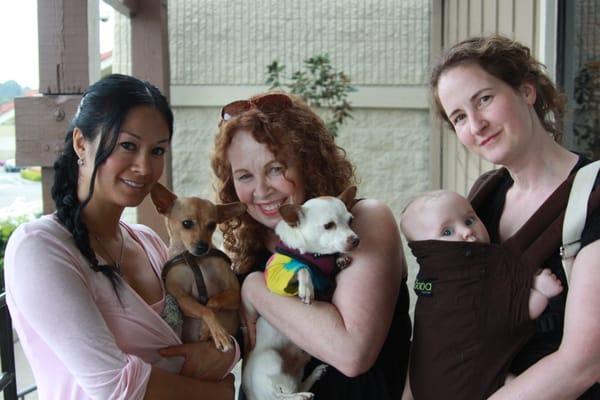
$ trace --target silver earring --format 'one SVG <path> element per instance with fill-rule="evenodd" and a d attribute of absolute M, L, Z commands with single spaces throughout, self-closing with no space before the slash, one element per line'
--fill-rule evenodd
<path fill-rule="evenodd" d="M 82 158 L 78 158 L 77 163 L 79 167 L 82 167 L 84 164 L 84 159 Z"/>

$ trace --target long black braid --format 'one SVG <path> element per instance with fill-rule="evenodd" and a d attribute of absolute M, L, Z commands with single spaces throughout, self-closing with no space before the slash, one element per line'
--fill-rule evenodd
<path fill-rule="evenodd" d="M 92 198 L 97 169 L 110 156 L 116 145 L 121 126 L 130 110 L 138 106 L 150 106 L 162 113 L 169 128 L 169 139 L 171 139 L 173 128 L 173 115 L 166 99 L 154 85 L 130 76 L 116 74 L 112 74 L 91 85 L 84 93 L 76 114 L 72 120 L 66 135 L 64 149 L 54 164 L 55 176 L 51 192 L 56 208 L 56 216 L 72 235 L 76 245 L 94 271 L 103 273 L 110 281 L 117 296 L 120 277 L 114 266 L 101 265 L 91 247 L 88 229 L 81 217 L 81 212 Z M 101 135 L 95 158 L 89 191 L 86 199 L 81 203 L 78 198 L 78 157 L 73 146 L 73 133 L 76 127 L 80 130 L 88 143 L 92 142 L 97 136 Z"/>

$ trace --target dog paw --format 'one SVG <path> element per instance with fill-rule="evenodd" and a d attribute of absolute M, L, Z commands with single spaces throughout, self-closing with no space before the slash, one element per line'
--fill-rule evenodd
<path fill-rule="evenodd" d="M 294 393 L 295 397 L 291 397 L 295 400 L 310 400 L 314 398 L 314 394 L 310 392 L 300 392 L 298 393 Z"/>
<path fill-rule="evenodd" d="M 211 335 L 217 349 L 223 352 L 228 352 L 234 349 L 234 345 L 230 336 L 223 328 L 216 328 L 211 330 Z"/>
<path fill-rule="evenodd" d="M 336 258 L 336 264 L 339 269 L 342 270 L 346 268 L 350 265 L 352 261 L 352 257 L 343 253 Z"/>
<path fill-rule="evenodd" d="M 310 275 L 309 271 L 306 269 L 302 269 L 297 272 L 298 286 L 298 295 L 302 302 L 306 304 L 310 304 L 314 298 L 314 287 Z"/>
<path fill-rule="evenodd" d="M 227 339 L 223 340 L 218 341 L 220 342 L 215 341 L 216 346 L 220 351 L 225 352 L 229 352 L 233 350 L 234 346 L 230 338 L 228 336 Z"/>
<path fill-rule="evenodd" d="M 279 400 L 310 400 L 314 399 L 314 394 L 310 392 L 285 393 L 282 390 L 281 392 L 277 392 L 274 397 Z"/>
<path fill-rule="evenodd" d="M 314 375 L 315 381 L 319 380 L 320 379 L 324 376 L 327 371 L 328 367 L 329 366 L 325 364 L 321 364 L 315 368 L 312 373 Z"/>

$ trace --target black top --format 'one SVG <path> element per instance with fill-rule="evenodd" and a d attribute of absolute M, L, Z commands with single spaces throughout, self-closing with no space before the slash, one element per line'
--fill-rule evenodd
<path fill-rule="evenodd" d="M 561 281 L 564 289 L 561 294 L 550 299 L 548 306 L 537 321 L 537 331 L 532 339 L 528 343 L 517 355 L 512 363 L 511 370 L 515 375 L 523 372 L 542 358 L 558 349 L 562 339 L 565 307 L 568 290 L 568 286 L 562 265 L 558 247 L 543 265 L 551 270 Z M 492 243 L 500 243 L 499 224 L 505 202 L 507 192 L 514 182 L 508 173 L 506 174 L 498 189 L 485 205 L 478 210 L 478 215 L 487 228 Z M 600 207 L 588 216 L 582 236 L 582 248 L 593 241 L 600 239 Z M 600 384 L 596 384 L 581 398 L 592 399 L 600 399 Z M 572 173 L 590 162 L 586 158 L 580 157 Z M 600 188 L 600 175 L 598 175 L 594 188 Z"/>

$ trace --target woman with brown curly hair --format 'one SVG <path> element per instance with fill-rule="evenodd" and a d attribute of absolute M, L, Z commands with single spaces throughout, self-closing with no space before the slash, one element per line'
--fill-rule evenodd
<path fill-rule="evenodd" d="M 229 104 L 223 108 L 219 132 L 216 138 L 212 164 L 217 180 L 220 202 L 243 201 L 249 209 L 246 215 L 223 226 L 225 248 L 230 252 L 237 268 L 245 277 L 242 287 L 242 296 L 245 307 L 244 319 L 247 329 L 250 347 L 254 342 L 257 313 L 267 319 L 273 326 L 314 357 L 305 374 L 322 362 L 330 365 L 326 373 L 311 389 L 318 399 L 397 399 L 402 391 L 411 329 L 408 314 L 408 295 L 405 282 L 406 269 L 399 232 L 393 214 L 387 206 L 377 200 L 367 199 L 357 202 L 351 210 L 354 216 L 352 227 L 361 239 L 360 245 L 352 254 L 352 264 L 337 275 L 335 291 L 331 303 L 316 301 L 309 308 L 297 298 L 278 296 L 268 291 L 261 272 L 277 241 L 273 228 L 281 219 L 277 210 L 283 203 L 300 203 L 315 196 L 336 195 L 355 182 L 354 169 L 346 157 L 345 151 L 336 145 L 321 119 L 301 99 L 281 93 L 266 93 Z"/>
<path fill-rule="evenodd" d="M 536 237 L 528 237 L 524 233 L 545 222 L 544 216 L 556 209 L 559 214 L 566 206 L 566 196 L 561 204 L 556 197 L 574 173 L 590 161 L 558 145 L 555 138 L 561 135 L 560 121 L 563 114 L 563 98 L 543 71 L 543 66 L 533 58 L 525 45 L 501 36 L 471 38 L 455 45 L 444 53 L 433 69 L 430 86 L 438 115 L 449 124 L 460 142 L 470 151 L 503 168 L 484 174 L 474 186 L 480 198 L 484 186 L 488 194 L 472 204 L 487 228 L 492 244 L 506 250 L 534 246 Z M 600 208 L 589 213 L 581 239 L 581 249 L 574 259 L 572 270 L 568 278 L 563 270 L 559 253 L 560 237 L 542 264 L 559 277 L 565 290 L 551 301 L 541 317 L 535 321 L 536 329 L 530 340 L 516 355 L 510 369 L 517 377 L 493 395 L 493 399 L 545 399 L 600 398 L 599 386 L 596 382 L 600 380 L 600 298 L 596 295 L 600 290 L 600 275 L 597 267 L 600 256 Z M 595 188 L 600 187 L 600 180 L 596 178 Z"/>

